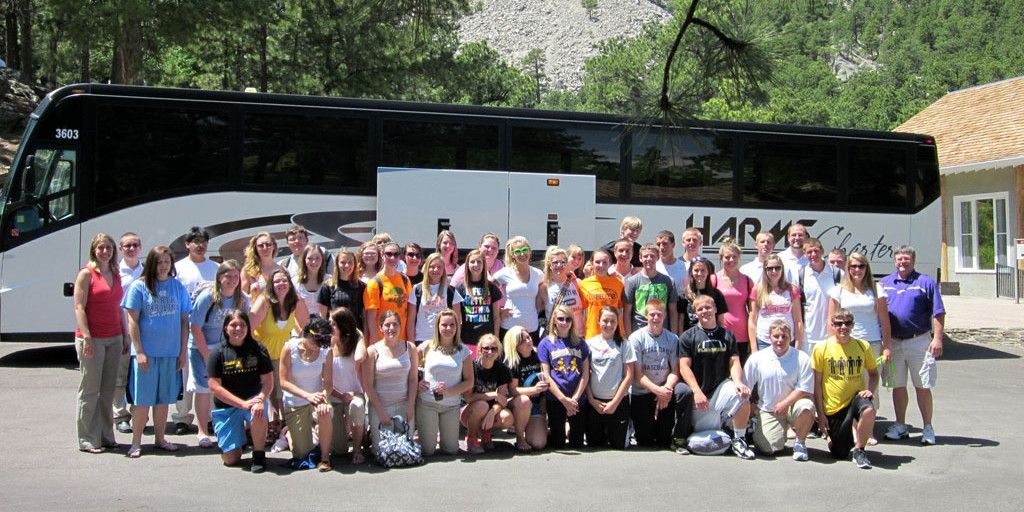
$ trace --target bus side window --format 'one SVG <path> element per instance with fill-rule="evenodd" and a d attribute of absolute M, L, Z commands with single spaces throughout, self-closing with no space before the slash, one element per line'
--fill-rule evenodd
<path fill-rule="evenodd" d="M 71 150 L 37 149 L 22 170 L 23 175 L 20 199 L 23 204 L 18 206 L 11 218 L 7 236 L 18 237 L 41 228 L 50 223 L 69 218 L 74 215 L 74 180 L 76 152 Z"/>

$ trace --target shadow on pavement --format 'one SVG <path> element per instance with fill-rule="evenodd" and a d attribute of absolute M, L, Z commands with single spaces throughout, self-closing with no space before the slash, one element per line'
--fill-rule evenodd
<path fill-rule="evenodd" d="M 999 442 L 995 440 L 967 437 L 939 435 L 936 439 L 938 445 L 943 445 L 964 446 L 974 448 L 984 448 L 1001 446 Z"/>
<path fill-rule="evenodd" d="M 967 343 L 960 343 L 951 339 L 947 336 L 944 340 L 944 353 L 939 360 L 950 360 L 954 361 L 973 360 L 1004 359 L 1016 359 L 1022 356 L 1000 350 L 991 346 Z"/>
<path fill-rule="evenodd" d="M 867 451 L 868 455 L 873 467 L 888 470 L 897 470 L 902 464 L 907 464 L 915 460 L 915 457 L 904 455 L 893 455 L 878 451 L 869 447 Z"/>
<path fill-rule="evenodd" d="M 8 354 L 0 359 L 0 367 L 32 368 L 49 367 L 60 367 L 66 369 L 77 370 L 79 366 L 75 349 L 73 344 L 66 344 L 21 350 Z"/>

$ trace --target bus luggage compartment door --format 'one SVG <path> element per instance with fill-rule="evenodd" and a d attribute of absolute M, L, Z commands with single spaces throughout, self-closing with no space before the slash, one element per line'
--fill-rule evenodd
<path fill-rule="evenodd" d="M 508 172 L 484 171 L 388 168 L 378 168 L 377 183 L 377 208 L 376 231 L 389 233 L 394 240 L 402 244 L 416 242 L 423 246 L 424 254 L 433 253 L 438 229 L 446 225 L 455 234 L 461 250 L 475 248 L 481 235 L 488 232 L 496 233 L 504 242 L 508 236 Z"/>
<path fill-rule="evenodd" d="M 531 173 L 509 173 L 509 197 L 508 212 L 509 233 L 513 235 L 520 234 L 527 237 L 535 250 L 543 251 L 554 237 L 558 245 L 564 248 L 572 242 L 588 250 L 593 248 L 595 220 L 596 181 L 594 176 L 581 175 Z"/>

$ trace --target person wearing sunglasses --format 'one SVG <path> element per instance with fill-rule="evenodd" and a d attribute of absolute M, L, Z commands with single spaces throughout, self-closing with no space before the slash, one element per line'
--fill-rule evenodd
<path fill-rule="evenodd" d="M 868 343 L 851 335 L 855 322 L 854 313 L 840 307 L 829 316 L 834 334 L 823 343 L 817 345 L 812 355 L 812 368 L 814 372 L 814 396 L 818 426 L 821 432 L 827 436 L 830 454 L 836 459 L 846 459 L 852 453 L 853 462 L 860 468 L 871 469 L 871 463 L 864 450 L 873 431 L 877 410 L 872 401 L 874 394 L 871 390 L 877 386 L 879 378 L 875 357 Z M 864 380 L 865 375 L 869 384 L 865 387 Z"/>
<path fill-rule="evenodd" d="M 804 338 L 804 332 L 799 292 L 796 286 L 787 281 L 784 264 L 778 255 L 768 255 L 764 261 L 762 278 L 756 285 L 750 297 L 751 305 L 748 321 L 748 338 L 757 342 L 757 351 L 770 346 L 768 326 L 776 319 L 781 319 L 787 322 L 795 334 L 796 347 L 801 348 L 801 343 Z"/>
<path fill-rule="evenodd" d="M 545 275 L 538 269 L 530 266 L 531 248 L 527 239 L 521 236 L 514 236 L 507 241 L 505 251 L 505 267 L 494 275 L 494 280 L 504 291 L 505 303 L 502 309 L 501 337 L 515 325 L 523 326 L 537 340 L 540 323 L 538 319 L 538 313 L 544 306 L 546 291 L 540 287 Z"/>
<path fill-rule="evenodd" d="M 522 327 L 512 327 L 503 339 L 504 356 L 501 362 L 509 369 L 512 379 L 510 386 L 513 396 L 511 401 L 514 418 L 514 427 L 517 440 L 516 445 L 517 450 L 524 452 L 543 449 L 547 443 L 548 432 L 544 411 L 546 406 L 544 397 L 550 385 L 549 381 L 544 380 L 540 360 L 531 337 Z"/>
<path fill-rule="evenodd" d="M 243 293 L 247 293 L 251 298 L 259 295 L 267 286 L 274 271 L 282 267 L 274 260 L 278 250 L 277 242 L 270 233 L 264 231 L 258 233 L 251 238 L 244 252 L 245 258 L 241 274 L 241 285 Z M 272 351 L 271 356 L 277 357 Z"/>
<path fill-rule="evenodd" d="M 566 419 L 569 423 L 568 439 L 570 448 L 583 448 L 586 425 L 583 404 L 583 395 L 587 390 L 590 374 L 590 351 L 588 345 L 578 334 L 572 310 L 564 305 L 554 306 L 548 326 L 548 335 L 539 343 L 538 352 L 545 379 L 550 382 L 547 399 L 547 409 L 550 431 L 548 438 L 548 446 L 556 449 L 566 446 Z"/>
<path fill-rule="evenodd" d="M 333 408 L 330 400 L 333 388 L 332 328 L 328 320 L 314 314 L 302 331 L 302 336 L 290 339 L 280 351 L 280 382 L 283 393 L 284 414 L 291 442 L 293 467 L 299 467 L 297 463 L 306 460 L 317 445 L 314 439 L 314 427 L 318 432 L 319 456 L 317 468 L 322 473 L 332 469 L 330 460 L 333 436 Z"/>
<path fill-rule="evenodd" d="M 510 428 L 514 426 L 514 418 L 508 402 L 509 389 L 512 379 L 509 369 L 497 361 L 502 353 L 501 342 L 492 334 L 488 333 L 481 337 L 477 346 L 477 357 L 473 364 L 473 386 L 464 395 L 465 404 L 460 415 L 462 424 L 467 428 L 466 446 L 469 454 L 481 454 L 494 447 L 492 436 L 494 432 Z"/>
<path fill-rule="evenodd" d="M 544 281 L 542 285 L 545 295 L 545 317 L 550 319 L 554 305 L 563 304 L 571 308 L 577 325 L 582 325 L 583 311 L 586 305 L 581 296 L 575 276 L 568 271 L 569 256 L 565 249 L 557 246 L 550 246 L 545 253 L 544 264 Z"/>
<path fill-rule="evenodd" d="M 381 334 L 379 330 L 378 320 L 385 311 L 395 311 L 402 326 L 407 326 L 409 304 L 408 300 L 412 291 L 412 284 L 409 278 L 398 270 L 398 264 L 401 260 L 402 252 L 401 246 L 395 242 L 387 242 L 382 246 L 381 251 L 383 262 L 382 270 L 369 280 L 365 289 L 363 299 L 365 320 L 370 340 L 381 340 Z"/>
<path fill-rule="evenodd" d="M 854 338 L 868 342 L 876 358 L 883 356 L 887 363 L 891 357 L 891 333 L 886 291 L 872 277 L 870 265 L 866 256 L 859 252 L 853 252 L 848 255 L 846 266 L 847 270 L 839 284 L 830 290 L 829 317 L 841 308 L 852 312 L 855 323 L 850 335 Z M 880 406 L 877 388 L 871 387 L 875 409 Z M 868 442 L 872 445 L 878 444 L 876 439 L 873 435 Z"/>
<path fill-rule="evenodd" d="M 419 284 L 423 279 L 423 274 L 421 270 L 423 259 L 422 248 L 419 244 L 413 243 L 408 243 L 403 250 L 403 260 L 405 264 L 405 274 L 414 285 Z"/>

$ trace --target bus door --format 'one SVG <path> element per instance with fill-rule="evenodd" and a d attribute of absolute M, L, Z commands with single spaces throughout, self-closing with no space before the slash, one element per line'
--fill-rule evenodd
<path fill-rule="evenodd" d="M 27 150 L 19 167 L 8 176 L 12 181 L 3 211 L 3 251 L 0 257 L 0 331 L 4 340 L 27 339 L 25 335 L 52 330 L 54 318 L 72 318 L 71 286 L 77 270 L 84 261 L 80 226 L 76 221 L 76 181 L 77 153 L 74 148 L 38 147 Z M 73 322 L 60 322 L 73 327 Z"/>
<path fill-rule="evenodd" d="M 547 245 L 577 243 L 587 248 L 593 243 L 594 231 L 596 181 L 593 176 L 536 173 L 513 173 L 497 171 L 438 170 L 432 169 L 379 168 L 376 231 L 389 233 L 393 239 L 402 243 L 417 241 L 429 253 L 435 245 L 435 235 L 442 229 L 449 229 L 457 236 L 461 250 L 475 248 L 481 235 L 490 232 L 497 234 L 503 242 L 511 236 L 520 235 L 527 237 L 535 250 L 542 251 Z"/>

